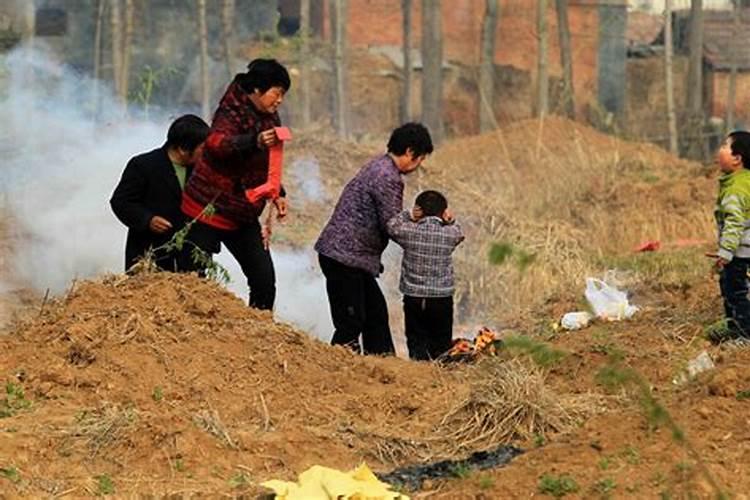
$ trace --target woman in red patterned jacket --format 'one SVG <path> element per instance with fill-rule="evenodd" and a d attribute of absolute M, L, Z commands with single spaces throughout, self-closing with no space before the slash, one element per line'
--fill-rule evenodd
<path fill-rule="evenodd" d="M 259 218 L 266 204 L 266 199 L 252 204 L 245 196 L 245 190 L 264 184 L 268 178 L 269 149 L 280 141 L 273 128 L 280 125 L 278 110 L 290 85 L 290 78 L 284 66 L 272 59 L 255 59 L 249 64 L 247 73 L 237 74 L 225 93 L 214 115 L 210 131 L 183 194 L 182 211 L 191 218 L 198 218 L 187 237 L 188 241 L 207 253 L 218 253 L 221 242 L 239 263 L 246 277 L 250 291 L 249 305 L 261 309 L 272 309 L 275 298 L 275 273 L 270 253 L 265 243 Z M 281 197 L 273 201 L 280 219 L 287 214 L 283 188 Z M 201 213 L 209 203 L 214 207 L 214 213 L 209 216 Z"/>

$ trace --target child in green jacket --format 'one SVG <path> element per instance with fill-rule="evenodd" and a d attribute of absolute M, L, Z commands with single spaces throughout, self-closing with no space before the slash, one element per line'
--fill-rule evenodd
<path fill-rule="evenodd" d="M 715 212 L 718 231 L 718 251 L 714 267 L 720 274 L 720 286 L 728 327 L 723 333 L 711 335 L 711 340 L 718 342 L 736 338 L 750 339 L 750 301 L 748 297 L 748 268 L 750 268 L 750 132 L 739 131 L 730 133 L 720 148 L 717 155 L 718 164 L 722 174 L 719 180 L 719 191 Z"/>

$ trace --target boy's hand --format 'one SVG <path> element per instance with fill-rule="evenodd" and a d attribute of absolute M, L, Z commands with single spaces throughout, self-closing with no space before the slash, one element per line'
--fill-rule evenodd
<path fill-rule="evenodd" d="M 721 257 L 717 257 L 714 263 L 714 268 L 717 273 L 720 273 L 723 269 L 723 268 L 730 262 Z"/>
<path fill-rule="evenodd" d="M 451 211 L 447 208 L 446 208 L 443 213 L 442 215 L 442 219 L 446 224 L 450 224 L 454 222 L 455 222 L 455 218 Z"/>
<path fill-rule="evenodd" d="M 410 218 L 411 216 L 412 221 L 417 221 L 421 219 L 424 215 L 423 211 L 421 207 L 415 205 L 412 209 L 410 213 Z"/>

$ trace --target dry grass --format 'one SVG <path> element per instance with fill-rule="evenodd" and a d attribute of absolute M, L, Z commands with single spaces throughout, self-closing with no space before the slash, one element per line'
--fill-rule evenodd
<path fill-rule="evenodd" d="M 596 397 L 578 396 L 573 399 L 562 398 L 546 386 L 544 370 L 534 365 L 515 359 L 505 362 L 489 359 L 469 369 L 468 377 L 471 381 L 471 390 L 465 398 L 457 402 L 445 415 L 439 425 L 439 432 L 447 443 L 451 443 L 455 450 L 471 450 L 480 445 L 485 449 L 519 440 L 526 440 L 537 436 L 546 437 L 549 433 L 564 432 L 573 427 L 583 416 L 591 414 L 597 410 Z"/>
<path fill-rule="evenodd" d="M 409 204 L 418 190 L 430 188 L 443 191 L 468 237 L 455 256 L 457 282 L 456 301 L 461 319 L 482 322 L 525 316 L 550 299 L 573 294 L 579 297 L 585 276 L 604 274 L 600 256 L 629 254 L 639 242 L 658 238 L 665 246 L 679 239 L 711 240 L 713 233 L 711 212 L 715 181 L 706 178 L 702 166 L 677 159 L 653 146 L 625 142 L 562 118 L 550 117 L 543 121 L 527 121 L 484 135 L 462 139 L 445 144 L 432 155 L 425 170 L 411 187 L 404 201 Z M 515 251 L 503 265 L 492 265 L 487 257 L 493 243 L 501 243 Z"/>
<path fill-rule="evenodd" d="M 84 411 L 77 416 L 74 425 L 63 442 L 63 450 L 74 440 L 82 440 L 88 450 L 88 458 L 92 460 L 109 449 L 115 447 L 126 438 L 128 430 L 132 428 L 138 417 L 136 410 L 131 407 L 126 407 L 105 403 L 99 408 Z"/>
<path fill-rule="evenodd" d="M 212 409 L 210 410 L 202 410 L 196 413 L 193 417 L 193 422 L 200 428 L 220 440 L 223 444 L 232 449 L 237 449 L 239 448 L 237 444 L 230 435 L 226 427 L 223 423 L 217 411 Z"/>

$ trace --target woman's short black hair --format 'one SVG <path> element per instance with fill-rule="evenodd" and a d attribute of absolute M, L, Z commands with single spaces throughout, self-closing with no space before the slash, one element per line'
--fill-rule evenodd
<path fill-rule="evenodd" d="M 407 149 L 411 149 L 415 157 L 433 153 L 433 146 L 430 134 L 426 127 L 420 123 L 412 122 L 403 125 L 395 129 L 392 133 L 387 146 L 388 152 L 398 156 L 405 154 Z"/>
<path fill-rule="evenodd" d="M 282 87 L 285 92 L 289 90 L 291 82 L 287 69 L 275 59 L 269 59 L 259 58 L 251 61 L 247 66 L 248 72 L 237 75 L 237 79 L 242 87 L 246 92 L 251 93 L 257 88 L 262 94 L 272 87 Z"/>
<path fill-rule="evenodd" d="M 192 114 L 188 114 L 179 117 L 171 124 L 168 130 L 166 145 L 169 147 L 178 147 L 188 151 L 192 151 L 207 139 L 209 131 L 209 126 L 204 120 L 197 116 Z"/>
<path fill-rule="evenodd" d="M 444 195 L 437 191 L 431 190 L 427 190 L 420 193 L 415 200 L 415 205 L 421 209 L 425 216 L 441 216 L 447 208 L 447 200 Z"/>
<path fill-rule="evenodd" d="M 742 157 L 743 165 L 744 168 L 750 169 L 750 132 L 744 131 L 734 131 L 728 135 L 731 141 L 731 150 L 733 155 L 738 155 Z"/>

